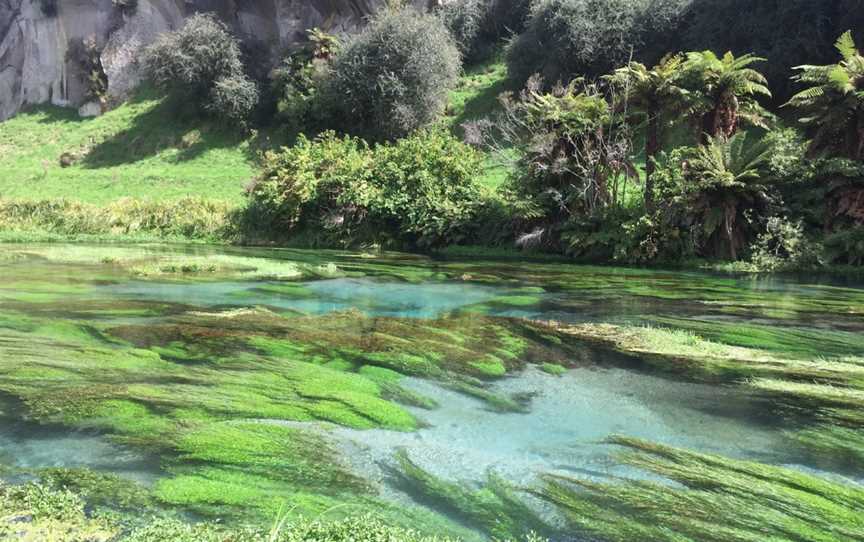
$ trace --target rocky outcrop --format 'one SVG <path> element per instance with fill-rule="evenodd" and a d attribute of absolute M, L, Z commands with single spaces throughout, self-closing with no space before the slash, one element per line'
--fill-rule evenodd
<path fill-rule="evenodd" d="M 102 49 L 102 65 L 108 80 L 109 99 L 124 99 L 141 81 L 139 62 L 141 51 L 161 33 L 181 26 L 186 18 L 196 12 L 213 12 L 235 30 L 263 67 L 272 66 L 286 49 L 304 38 L 305 30 L 316 26 L 334 33 L 350 33 L 362 25 L 366 17 L 384 4 L 386 0 L 140 0 L 134 13 L 123 13 L 109 0 L 56 0 L 56 13 L 44 13 L 41 0 L 0 0 L 0 121 L 10 117 L 28 104 L 52 103 L 58 105 L 79 107 L 88 99 L 85 80 L 76 61 L 67 54 L 72 43 L 93 36 Z"/>

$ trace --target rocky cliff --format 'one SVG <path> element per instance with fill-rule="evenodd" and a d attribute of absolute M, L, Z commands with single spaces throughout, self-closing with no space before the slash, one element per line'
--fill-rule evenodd
<path fill-rule="evenodd" d="M 254 51 L 257 62 L 264 66 L 272 65 L 289 46 L 303 39 L 306 28 L 319 27 L 333 33 L 347 33 L 359 27 L 367 16 L 384 4 L 386 0 L 138 0 L 134 10 L 121 9 L 115 0 L 0 0 L 0 120 L 7 119 L 28 104 L 51 103 L 64 106 L 81 106 L 86 99 L 87 84 L 82 69 L 69 52 L 74 43 L 89 38 L 95 39 L 101 51 L 102 66 L 108 80 L 109 99 L 122 99 L 140 80 L 138 61 L 142 48 L 151 43 L 158 34 L 181 26 L 185 18 L 196 12 L 211 12 L 216 14 L 242 38 L 248 50 Z"/>

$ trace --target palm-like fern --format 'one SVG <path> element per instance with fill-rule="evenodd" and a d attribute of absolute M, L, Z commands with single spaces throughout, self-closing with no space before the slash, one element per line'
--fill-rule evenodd
<path fill-rule="evenodd" d="M 792 97 L 788 104 L 801 109 L 808 114 L 800 121 L 813 128 L 812 151 L 830 151 L 851 159 L 859 160 L 864 159 L 864 56 L 856 45 L 850 30 L 837 39 L 836 47 L 841 56 L 841 61 L 836 64 L 823 66 L 805 65 L 796 67 L 800 72 L 794 79 L 809 87 Z"/>
<path fill-rule="evenodd" d="M 710 51 L 687 53 L 686 69 L 694 80 L 701 97 L 702 131 L 709 136 L 727 139 L 733 136 L 737 131 L 741 120 L 757 126 L 764 126 L 767 114 L 757 101 L 758 96 L 771 97 L 766 78 L 758 71 L 750 66 L 765 59 L 751 54 L 735 57 L 730 51 L 721 57 Z"/>
<path fill-rule="evenodd" d="M 690 93 L 680 85 L 686 59 L 681 55 L 674 55 L 665 58 L 657 65 L 650 69 L 641 63 L 633 62 L 617 70 L 606 79 L 616 88 L 623 90 L 620 108 L 645 120 L 646 129 L 646 179 L 644 195 L 646 207 L 650 209 L 653 205 L 653 175 L 656 165 L 654 160 L 662 147 L 665 128 L 670 115 L 684 111 L 690 103 Z"/>
<path fill-rule="evenodd" d="M 686 190 L 690 193 L 690 210 L 702 225 L 705 234 L 715 246 L 715 252 L 725 252 L 732 260 L 737 259 L 740 249 L 752 233 L 747 217 L 749 212 L 756 211 L 755 215 L 760 216 L 771 201 L 770 194 L 764 180 L 763 171 L 769 157 L 770 148 L 762 142 L 749 143 L 746 131 L 727 140 L 720 136 L 709 136 L 707 143 L 699 147 L 694 157 L 686 166 L 686 174 L 690 183 Z"/>

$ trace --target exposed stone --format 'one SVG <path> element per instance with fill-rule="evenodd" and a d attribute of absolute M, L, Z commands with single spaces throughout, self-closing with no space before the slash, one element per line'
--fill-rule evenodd
<path fill-rule="evenodd" d="M 102 114 L 102 104 L 98 101 L 91 101 L 84 104 L 78 109 L 78 113 L 80 117 L 85 118 L 92 117 L 96 117 Z"/>
<path fill-rule="evenodd" d="M 123 14 L 115 8 L 111 0 L 61 0 L 56 16 L 49 17 L 42 12 L 38 0 L 0 0 L 0 121 L 10 117 L 26 105 L 48 103 L 65 106 L 81 106 L 86 100 L 86 82 L 75 62 L 66 58 L 70 41 L 94 36 L 103 48 L 102 63 L 108 79 L 108 96 L 113 101 L 123 100 L 141 81 L 140 54 L 160 33 L 180 27 L 188 16 L 196 12 L 214 12 L 262 57 L 258 59 L 266 67 L 272 67 L 286 49 L 304 38 L 306 29 L 318 27 L 337 34 L 346 34 L 357 30 L 370 15 L 385 4 L 387 0 L 140 0 L 134 13 Z M 426 7 L 426 0 L 414 0 L 419 7 Z"/>

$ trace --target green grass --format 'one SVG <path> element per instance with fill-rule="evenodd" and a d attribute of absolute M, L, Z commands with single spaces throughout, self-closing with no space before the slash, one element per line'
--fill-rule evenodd
<path fill-rule="evenodd" d="M 81 120 L 74 110 L 52 107 L 41 107 L 21 114 L 0 124 L 0 198 L 45 199 L 67 198 L 87 203 L 104 204 L 123 197 L 174 200 L 193 195 L 233 202 L 242 201 L 244 186 L 254 174 L 255 151 L 261 139 L 243 134 L 235 129 L 216 126 L 185 117 L 174 106 L 156 98 L 154 94 L 145 90 L 132 100 L 98 118 Z M 75 157 L 74 165 L 64 168 L 60 166 L 60 156 L 67 152 Z"/>
<path fill-rule="evenodd" d="M 466 69 L 457 86 L 451 93 L 446 116 L 444 121 L 454 135 L 461 138 L 465 134 L 461 126 L 466 122 L 491 117 L 500 109 L 498 97 L 502 93 L 509 90 L 506 65 L 501 55 L 488 61 Z M 504 184 L 513 169 L 509 162 L 510 157 L 506 160 L 488 154 L 484 162 L 484 173 L 478 182 L 495 191 Z"/>

